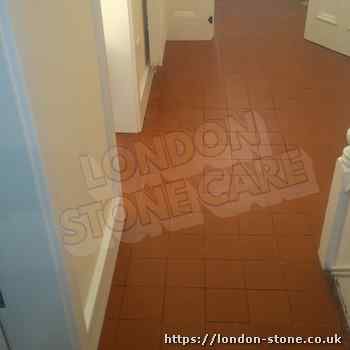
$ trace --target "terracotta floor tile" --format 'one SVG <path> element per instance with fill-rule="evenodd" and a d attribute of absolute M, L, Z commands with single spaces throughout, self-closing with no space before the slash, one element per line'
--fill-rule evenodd
<path fill-rule="evenodd" d="M 249 322 L 249 315 L 247 303 L 247 297 L 245 291 L 236 290 L 208 289 L 206 294 L 207 322 Z"/>
<path fill-rule="evenodd" d="M 228 131 L 228 122 L 222 120 L 220 121 L 208 120 L 199 128 L 198 128 L 194 136 L 195 136 L 194 141 L 196 145 L 196 150 L 198 154 L 204 158 L 207 164 L 213 163 L 214 164 L 221 164 L 217 161 L 222 160 L 231 160 L 230 138 Z"/>
<path fill-rule="evenodd" d="M 204 106 L 207 108 L 226 108 L 227 104 L 227 99 L 224 79 L 223 79 L 218 76 L 214 76 L 209 74 L 205 82 L 204 101 Z"/>
<path fill-rule="evenodd" d="M 329 286 L 329 277 L 326 272 L 322 271 L 318 263 L 313 264 L 299 263 L 289 263 L 281 265 L 284 272 L 284 276 L 287 289 L 292 290 L 297 290 L 301 291 L 310 290 L 327 289 Z"/>
<path fill-rule="evenodd" d="M 113 283 L 119 285 L 125 285 L 126 283 L 127 278 L 131 259 L 130 251 L 122 248 L 118 253 L 115 272 L 113 278 Z"/>
<path fill-rule="evenodd" d="M 217 122 L 221 120 L 226 120 L 230 114 L 230 112 L 225 108 L 220 109 L 218 108 L 206 108 L 204 112 L 204 117 L 206 121 L 212 121 Z"/>
<path fill-rule="evenodd" d="M 255 109 L 255 113 L 259 115 L 259 116 L 263 121 L 266 127 L 269 132 L 280 132 L 280 120 L 279 122 L 280 115 L 278 110 L 273 109 L 269 110 L 263 109 L 257 108 L 259 109 Z"/>
<path fill-rule="evenodd" d="M 291 316 L 294 324 L 307 324 L 314 321 L 315 319 L 318 320 L 318 325 L 331 325 L 338 328 L 340 323 L 337 313 L 337 306 L 334 299 L 330 295 L 329 293 L 318 292 L 302 291 L 290 291 L 289 295 L 291 307 Z"/>
<path fill-rule="evenodd" d="M 205 221 L 204 228 L 206 235 L 213 235 L 211 236 L 220 235 L 238 235 L 239 233 L 239 220 L 237 216 L 235 216 L 231 218 L 218 218 L 212 215 L 206 215 L 205 217 Z"/>
<path fill-rule="evenodd" d="M 188 108 L 182 108 L 180 109 L 176 109 L 174 112 L 174 116 L 173 116 L 179 123 L 179 128 L 177 129 L 186 129 L 195 130 L 201 126 L 204 122 L 204 113 L 202 109 Z"/>
<path fill-rule="evenodd" d="M 118 320 L 120 316 L 121 309 L 124 297 L 125 290 L 124 286 L 113 285 L 110 293 L 106 314 L 106 318 L 109 319 L 114 320 Z"/>
<path fill-rule="evenodd" d="M 289 324 L 291 320 L 289 301 L 287 292 L 279 291 L 248 291 L 248 298 L 250 314 L 251 319 L 252 323 L 263 324 L 267 324 L 280 325 Z"/>
<path fill-rule="evenodd" d="M 253 108 L 273 109 L 275 108 L 272 90 L 269 82 L 265 80 L 259 80 L 256 79 L 248 81 L 248 91 L 251 104 Z"/>
<path fill-rule="evenodd" d="M 123 303 L 121 311 L 121 319 L 133 319 L 156 320 L 160 320 L 161 316 L 161 312 L 163 303 L 164 291 L 162 288 L 154 287 L 130 287 L 125 288 L 125 294 Z"/>
<path fill-rule="evenodd" d="M 173 287 L 204 287 L 204 264 L 203 260 L 181 259 L 169 259 L 168 263 L 167 278 L 167 285 Z"/>
<path fill-rule="evenodd" d="M 127 284 L 131 286 L 157 286 L 159 287 L 164 285 L 165 278 L 165 274 L 166 262 L 164 259 L 133 259 L 130 266 Z"/>
<path fill-rule="evenodd" d="M 180 258 L 184 259 L 188 258 L 197 259 L 202 257 L 203 255 L 204 241 L 202 237 L 194 235 L 188 235 L 175 233 L 171 233 L 169 241 L 169 257 L 174 258 Z"/>
<path fill-rule="evenodd" d="M 274 239 L 269 237 L 263 237 L 247 236 L 242 238 L 237 242 L 239 247 L 237 247 L 240 252 L 241 256 L 246 260 L 275 260 L 277 256 L 276 247 L 276 243 Z"/>
<path fill-rule="evenodd" d="M 296 235 L 292 237 L 280 238 L 277 239 L 277 248 L 280 261 L 291 262 L 308 262 L 312 263 L 317 261 L 317 249 L 313 238 L 304 236 L 297 237 Z"/>
<path fill-rule="evenodd" d="M 172 232 L 175 234 L 182 235 L 180 234 L 189 235 L 201 235 L 204 233 L 204 229 L 203 225 L 190 226 L 191 224 L 191 219 L 188 220 L 188 225 L 189 227 L 179 229 L 175 229 L 179 226 L 177 223 L 172 224 Z"/>
<path fill-rule="evenodd" d="M 227 82 L 227 89 L 228 103 L 228 107 L 235 110 L 250 109 L 250 104 L 247 86 L 243 78 L 237 75 L 233 75 L 226 78 Z"/>
<path fill-rule="evenodd" d="M 234 255 L 237 250 L 235 243 L 238 239 L 234 239 L 230 236 L 210 236 L 206 238 L 205 256 L 210 259 L 233 259 Z M 237 256 L 238 260 L 240 256 Z"/>
<path fill-rule="evenodd" d="M 158 350 L 160 346 L 160 341 L 161 327 L 159 322 L 150 321 L 130 320 L 121 320 L 118 329 L 117 340 L 115 349 L 123 349 L 128 350 L 137 349 L 154 350 Z"/>
<path fill-rule="evenodd" d="M 115 336 L 104 336 L 105 348 L 142 349 L 162 349 L 162 339 L 156 336 L 160 328 L 197 335 L 206 321 L 208 329 L 231 333 L 241 330 L 267 334 L 287 334 L 297 326 L 308 330 L 315 319 L 327 322 L 323 327 L 339 330 L 337 307 L 332 301 L 327 277 L 319 269 L 317 252 L 335 161 L 342 151 L 350 108 L 346 91 L 350 74 L 346 58 L 304 40 L 305 11 L 298 1 L 217 0 L 216 5 L 216 36 L 211 42 L 168 42 L 163 66 L 158 70 L 154 80 L 143 131 L 137 135 L 117 134 L 117 142 L 122 159 L 132 160 L 139 144 L 152 148 L 157 140 L 166 147 L 166 159 L 149 154 L 150 160 L 141 164 L 141 170 L 152 174 L 147 176 L 138 175 L 122 183 L 125 198 L 133 204 L 134 191 L 176 180 L 185 177 L 198 194 L 192 214 L 179 221 L 157 222 L 144 234 L 144 225 L 125 232 L 124 242 L 143 236 L 149 236 L 137 244 L 121 244 L 105 323 L 114 318 L 108 334 L 114 334 L 118 316 L 133 320 L 121 322 L 122 335 L 115 346 Z M 319 192 L 309 195 L 297 185 L 286 192 L 275 189 L 273 195 L 262 194 L 258 176 L 252 178 L 253 160 L 272 172 L 275 162 L 287 156 L 293 156 L 302 150 L 313 160 L 312 168 L 319 186 Z M 190 148 L 183 151 L 188 160 L 181 169 L 173 152 L 180 150 L 169 147 L 167 135 L 178 132 L 195 145 L 196 158 Z M 164 176 L 157 167 L 162 160 L 172 164 Z M 138 211 L 141 221 L 150 213 L 141 207 Z M 164 316 L 166 321 L 161 326 L 147 320 L 160 320 Z M 172 194 L 168 206 L 181 196 Z M 252 192 L 255 197 L 252 203 L 245 201 Z M 233 203 L 221 202 L 228 194 Z M 167 283 L 166 296 L 160 285 Z M 160 232 L 163 226 L 164 234 L 150 238 Z M 314 133 L 315 125 L 319 125 L 319 133 Z M 221 350 L 228 345 L 213 347 Z M 164 296 L 167 302 L 162 310 Z M 159 209 L 166 211 L 166 204 Z M 126 225 L 132 224 L 130 217 Z"/>
<path fill-rule="evenodd" d="M 157 237 L 147 238 L 140 242 L 133 245 L 132 256 L 136 258 L 166 258 L 168 255 L 169 244 L 168 243 L 168 234 L 163 234 Z"/>
<path fill-rule="evenodd" d="M 246 262 L 244 265 L 246 283 L 247 289 L 258 290 L 281 290 L 286 289 L 286 285 L 284 282 L 284 277 L 282 267 L 278 263 L 272 262 Z"/>
<path fill-rule="evenodd" d="M 273 231 L 272 218 L 271 214 L 265 212 L 259 213 L 261 212 L 251 212 L 251 213 L 240 215 L 240 233 L 250 235 L 272 235 Z"/>
<path fill-rule="evenodd" d="M 178 288 L 168 287 L 166 291 L 164 310 L 164 320 L 166 323 L 179 322 L 199 322 L 197 323 L 203 322 L 204 318 L 204 290 L 197 288 Z"/>
<path fill-rule="evenodd" d="M 117 342 L 117 334 L 118 322 L 109 320 L 106 320 L 104 323 L 101 336 L 98 350 L 113 350 L 116 348 Z"/>
<path fill-rule="evenodd" d="M 239 262 L 223 260 L 208 260 L 206 263 L 206 284 L 207 288 L 218 288 L 239 289 L 243 289 L 245 286 L 243 270 L 243 265 Z"/>
<path fill-rule="evenodd" d="M 274 214 L 273 216 L 275 233 L 278 235 L 312 235 L 311 226 L 309 223 L 307 215 L 302 214 L 284 213 Z"/>

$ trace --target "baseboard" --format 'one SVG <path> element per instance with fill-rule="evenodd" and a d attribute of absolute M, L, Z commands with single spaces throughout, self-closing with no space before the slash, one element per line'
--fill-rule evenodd
<path fill-rule="evenodd" d="M 345 277 L 350 277 L 350 266 L 344 266 L 340 267 L 334 267 L 329 270 L 329 271 L 333 276 L 338 277 L 336 276 Z"/>
<path fill-rule="evenodd" d="M 119 198 L 116 206 L 110 210 L 109 217 L 106 223 L 100 249 L 91 283 L 89 292 L 84 310 L 84 315 L 89 342 L 89 350 L 97 350 L 102 329 L 106 310 L 114 272 L 120 242 L 123 225 L 124 212 L 122 199 Z"/>
<path fill-rule="evenodd" d="M 350 309 L 350 274 L 346 275 L 341 275 L 335 276 L 335 283 L 337 291 L 338 296 L 344 312 L 344 316 L 347 322 L 347 325 L 350 329 L 350 313 L 349 315 Z"/>

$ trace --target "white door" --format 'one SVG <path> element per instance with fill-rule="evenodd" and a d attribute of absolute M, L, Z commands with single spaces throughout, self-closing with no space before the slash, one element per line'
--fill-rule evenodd
<path fill-rule="evenodd" d="M 214 35 L 215 0 L 168 0 L 168 40 L 211 40 Z"/>
<path fill-rule="evenodd" d="M 149 49 L 149 54 L 150 64 L 153 66 L 160 66 L 163 64 L 163 60 L 167 38 L 167 0 L 147 0 L 147 17 L 148 27 Z"/>
<path fill-rule="evenodd" d="M 350 0 L 309 0 L 309 4 L 306 24 L 305 37 L 306 39 L 343 54 L 350 56 Z"/>

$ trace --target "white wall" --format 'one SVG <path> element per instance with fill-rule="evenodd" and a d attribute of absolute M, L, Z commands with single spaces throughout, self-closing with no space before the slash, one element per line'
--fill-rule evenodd
<path fill-rule="evenodd" d="M 89 2 L 82 0 L 71 1 L 65 0 L 57 2 L 37 1 L 34 7 L 32 1 L 14 0 L 11 3 L 11 11 L 21 55 L 25 64 L 25 74 L 31 99 L 43 157 L 56 212 L 56 221 L 60 222 L 60 213 L 69 208 L 75 208 L 90 203 L 92 199 L 87 190 L 79 159 L 81 155 L 89 154 L 100 160 L 108 147 L 98 62 L 92 10 Z M 86 301 L 98 252 L 96 249 L 96 253 L 82 258 L 67 254 L 79 288 L 82 304 Z"/>
<path fill-rule="evenodd" d="M 1 17 L 9 18 L 13 41 L 18 53 L 19 65 L 23 69 L 24 93 L 30 104 L 30 113 L 33 117 L 29 127 L 23 130 L 34 128 L 38 147 L 38 158 L 36 167 L 41 167 L 44 187 L 41 182 L 38 190 L 45 192 L 48 188 L 47 202 L 40 208 L 44 211 L 52 208 L 54 230 L 58 237 L 58 247 L 51 247 L 53 256 L 62 248 L 63 258 L 57 258 L 62 277 L 67 279 L 67 286 L 63 286 L 63 293 L 69 294 L 60 302 L 50 294 L 50 290 L 59 295 L 60 290 L 51 280 L 57 278 L 58 270 L 37 277 L 34 269 L 28 271 L 28 283 L 37 278 L 42 283 L 35 283 L 36 299 L 44 302 L 38 316 L 46 315 L 47 326 L 43 323 L 34 330 L 28 327 L 28 349 L 61 348 L 70 349 L 68 334 L 73 333 L 82 343 L 80 349 L 96 349 L 103 320 L 118 247 L 113 241 L 112 233 L 105 224 L 93 232 L 91 218 L 86 214 L 79 214 L 76 220 L 86 236 L 73 248 L 67 245 L 67 238 L 74 240 L 80 232 L 63 226 L 62 215 L 68 209 L 82 211 L 82 207 L 103 199 L 108 199 L 120 195 L 120 186 L 116 183 L 104 187 L 101 195 L 97 198 L 87 185 L 80 158 L 87 155 L 101 163 L 107 151 L 115 145 L 112 109 L 108 88 L 108 73 L 98 0 L 89 2 L 82 0 L 53 2 L 37 1 L 35 8 L 30 0 L 15 0 L 8 3 L 8 14 Z M 61 318 L 56 332 L 62 332 L 59 342 L 49 334 L 51 317 L 48 313 L 57 308 L 61 310 L 52 319 Z M 109 229 L 114 223 L 113 218 L 122 214 L 121 205 L 116 212 L 108 210 Z M 28 312 L 25 316 L 15 310 L 12 317 L 22 316 L 17 322 L 27 323 L 33 312 Z M 35 263 L 45 262 L 44 250 L 31 257 Z M 5 143 L 10 149 L 16 141 L 15 133 Z M 28 231 L 28 241 L 36 245 L 35 235 Z M 64 303 L 68 300 L 70 315 L 66 316 Z M 17 196 L 12 186 L 6 196 Z M 28 303 L 28 310 L 32 310 L 35 304 L 31 299 Z M 46 230 L 37 227 L 37 234 L 44 234 Z M 17 254 L 32 252 L 32 248 L 23 252 L 19 248 Z M 39 339 L 35 339 L 38 328 L 41 332 Z M 46 309 L 46 298 L 52 305 Z M 119 231 L 123 221 L 119 220 Z M 56 239 L 50 231 L 52 241 Z M 68 331 L 63 331 L 63 327 L 68 327 Z M 50 218 L 47 214 L 47 221 L 51 223 Z M 10 241 L 14 246 L 19 243 Z M 92 240 L 92 234 L 98 237 Z M 47 269 L 53 267 L 48 263 Z"/>
<path fill-rule="evenodd" d="M 43 183 L 42 169 L 33 167 L 33 163 L 40 164 L 35 134 L 32 129 L 30 116 L 24 112 L 26 102 L 21 95 L 21 89 L 14 86 L 14 81 L 19 73 L 13 69 L 16 64 L 12 45 L 7 44 L 12 39 L 8 21 L 9 17 L 4 2 L 0 2 L 0 90 L 1 120 L 0 157 L 1 161 L 0 202 L 1 211 L 0 220 L 0 283 L 7 307 L 0 310 L 0 317 L 12 349 L 23 350 L 51 349 L 56 350 L 66 349 L 71 350 L 76 346 L 72 335 L 74 325 L 70 323 L 63 297 L 63 286 L 58 277 L 60 266 L 56 263 L 57 252 L 53 252 L 56 231 L 50 231 L 47 224 L 50 220 L 50 209 L 42 195 L 46 188 L 39 190 L 38 184 Z"/>

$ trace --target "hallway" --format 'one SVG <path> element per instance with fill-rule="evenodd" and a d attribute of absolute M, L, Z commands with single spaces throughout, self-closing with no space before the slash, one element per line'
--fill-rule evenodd
<path fill-rule="evenodd" d="M 127 219 L 116 268 L 100 349 L 128 349 L 156 350 L 184 347 L 164 344 L 164 333 L 191 336 L 219 333 L 229 336 L 249 335 L 266 337 L 274 334 L 289 336 L 326 336 L 343 333 L 344 320 L 333 290 L 318 263 L 317 252 L 335 161 L 345 145 L 345 131 L 349 128 L 350 102 L 349 95 L 350 59 L 303 40 L 305 8 L 294 0 L 216 0 L 216 36 L 212 42 L 168 42 L 165 63 L 155 76 L 143 132 L 137 135 L 117 134 L 117 141 L 120 154 Z M 319 349 L 317 345 L 272 345 L 277 349 Z M 322 345 L 322 349 L 346 349 L 346 346 Z M 258 344 L 230 347 L 257 349 Z M 212 349 L 226 349 L 229 345 L 215 345 Z M 201 348 L 198 344 L 185 347 L 191 349 Z"/>

